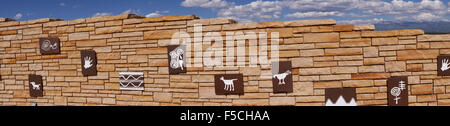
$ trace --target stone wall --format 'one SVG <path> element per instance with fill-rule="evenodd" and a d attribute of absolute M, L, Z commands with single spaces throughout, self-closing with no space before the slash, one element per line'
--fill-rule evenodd
<path fill-rule="evenodd" d="M 433 106 L 440 105 L 450 105 L 450 77 L 437 76 L 437 55 L 442 54 L 450 54 L 450 35 L 426 35 L 420 30 L 375 31 L 374 25 L 336 25 L 336 21 L 328 19 L 322 20 L 279 21 L 255 23 L 238 23 L 234 20 L 221 18 L 213 19 L 199 19 L 193 15 L 146 18 L 131 14 L 113 16 L 97 17 L 67 21 L 50 18 L 27 21 L 16 21 L 6 18 L 0 18 L 0 59 L 1 63 L 0 104 L 6 106 L 13 105 L 28 106 L 34 103 L 41 105 L 142 105 L 146 106 L 191 105 L 205 106 L 256 105 L 277 105 L 318 106 L 325 105 L 325 88 L 356 87 L 358 105 L 387 105 L 387 93 L 386 80 L 391 76 L 408 76 L 409 88 L 409 105 Z M 185 74 L 169 75 L 167 49 L 173 33 L 183 31 L 193 34 L 193 24 L 203 24 L 203 32 L 218 32 L 223 33 L 229 31 L 280 32 L 279 58 L 283 61 L 292 60 L 294 93 L 272 94 L 272 80 L 260 78 L 261 74 L 270 73 L 270 68 L 262 67 L 188 67 Z M 214 95 L 214 74 L 223 74 L 225 73 L 240 73 L 244 75 L 244 95 Z M 144 72 L 145 80 L 145 91 L 125 91 L 119 89 L 119 72 Z M 80 50 L 92 49 L 96 51 L 98 59 L 97 76 L 84 77 L 81 71 Z M 40 37 L 59 37 L 61 44 L 61 53 L 57 55 L 40 55 L 39 44 Z M 44 96 L 35 98 L 29 96 L 28 74 L 43 75 Z"/>

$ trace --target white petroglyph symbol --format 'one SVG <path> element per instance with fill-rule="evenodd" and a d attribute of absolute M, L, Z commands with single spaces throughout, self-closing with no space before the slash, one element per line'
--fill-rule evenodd
<path fill-rule="evenodd" d="M 226 91 L 234 91 L 234 82 L 232 82 L 238 79 L 225 80 L 223 76 L 219 79 L 223 81 L 225 86 L 224 89 Z"/>
<path fill-rule="evenodd" d="M 91 67 L 92 65 L 92 59 L 88 56 L 86 57 L 84 57 L 84 68 L 87 69 Z"/>
<path fill-rule="evenodd" d="M 279 85 L 284 84 L 285 84 L 285 79 L 287 75 L 291 74 L 291 72 L 292 71 L 288 70 L 286 72 L 279 74 L 277 74 L 273 75 L 273 78 L 275 78 L 279 80 L 279 84 L 278 82 Z"/>
<path fill-rule="evenodd" d="M 30 82 L 32 86 L 33 90 L 40 90 L 40 84 L 36 84 L 35 82 Z"/>
<path fill-rule="evenodd" d="M 174 69 L 181 68 L 181 70 L 183 70 L 183 66 L 184 62 L 183 60 L 184 50 L 179 47 L 170 52 L 171 59 L 170 66 L 170 67 Z"/>
<path fill-rule="evenodd" d="M 57 43 L 55 43 L 52 45 L 50 41 L 51 40 L 44 40 L 44 42 L 42 44 L 41 49 L 45 51 L 48 51 L 52 49 L 52 50 L 57 49 Z"/>
<path fill-rule="evenodd" d="M 449 64 L 450 66 L 449 59 L 444 59 L 443 61 L 442 59 L 442 64 L 441 71 L 445 71 L 449 69 L 450 69 Z"/>
<path fill-rule="evenodd" d="M 399 83 L 399 87 L 393 87 L 390 92 L 391 92 L 391 95 L 395 96 L 395 99 L 393 99 L 397 102 L 395 103 L 398 104 L 398 100 L 400 100 L 400 97 L 399 97 L 401 93 L 401 91 L 405 89 L 406 86 L 404 81 L 400 81 Z"/>
<path fill-rule="evenodd" d="M 144 82 L 141 78 L 143 78 L 144 77 L 142 73 L 125 72 L 119 74 L 120 80 L 120 85 L 125 88 L 140 88 L 141 86 Z M 133 87 L 128 87 L 131 85 Z"/>

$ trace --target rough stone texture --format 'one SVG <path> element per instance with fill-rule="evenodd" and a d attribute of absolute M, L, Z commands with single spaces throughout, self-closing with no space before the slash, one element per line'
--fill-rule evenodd
<path fill-rule="evenodd" d="M 410 85 L 409 105 L 450 105 L 450 95 L 448 94 L 450 79 L 436 75 L 437 67 L 436 57 L 441 54 L 450 54 L 450 35 L 424 35 L 422 30 L 407 30 L 375 31 L 374 25 L 336 25 L 336 21 L 329 19 L 317 20 L 284 21 L 239 23 L 229 18 L 201 19 L 193 15 L 180 15 L 146 18 L 136 15 L 125 14 L 121 15 L 97 17 L 67 21 L 49 18 L 26 21 L 15 21 L 0 17 L 0 64 L 2 62 L 0 88 L 0 105 L 30 105 L 32 101 L 42 105 L 197 105 L 233 105 L 237 106 L 246 105 L 264 106 L 271 105 L 324 105 L 324 89 L 330 88 L 353 87 L 357 88 L 358 105 L 387 105 L 386 82 L 390 76 L 407 76 Z M 253 66 L 212 67 L 194 66 L 187 67 L 187 73 L 169 76 L 167 46 L 172 45 L 171 38 L 177 31 L 188 32 L 193 43 L 193 24 L 203 24 L 203 35 L 210 31 L 218 32 L 225 39 L 225 32 L 268 32 L 268 44 L 272 43 L 270 33 L 279 32 L 279 56 L 281 61 L 292 61 L 293 92 L 285 94 L 273 94 L 270 63 Z M 214 87 L 214 74 L 232 74 L 243 73 L 244 89 L 245 95 L 216 95 Z M 145 91 L 120 91 L 118 72 L 143 72 L 145 76 Z M 97 51 L 97 76 L 83 77 L 81 70 L 80 51 L 90 49 Z M 59 37 L 61 44 L 61 54 L 40 56 L 38 40 L 41 37 Z M 31 73 L 44 76 L 45 86 L 44 97 L 32 98 L 29 95 L 26 76 Z M 235 61 L 238 54 L 248 63 L 255 55 L 248 56 L 251 48 L 260 46 L 247 41 L 245 45 L 233 45 L 247 49 L 245 53 L 236 53 L 234 59 L 222 59 L 226 61 Z M 197 46 L 191 49 L 191 58 L 196 54 L 203 53 L 211 46 L 203 43 L 202 53 Z M 194 58 L 194 64 L 202 61 Z"/>

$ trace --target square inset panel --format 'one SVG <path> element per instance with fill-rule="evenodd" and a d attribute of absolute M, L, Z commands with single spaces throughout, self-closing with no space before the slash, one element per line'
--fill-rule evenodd
<path fill-rule="evenodd" d="M 186 58 L 185 53 L 186 50 L 184 45 L 168 45 L 167 50 L 168 50 L 169 74 L 173 74 L 186 73 Z"/>
<path fill-rule="evenodd" d="M 57 38 L 39 38 L 40 52 L 43 56 L 44 55 L 59 54 L 60 52 L 60 42 L 59 38 L 55 37 Z"/>
<path fill-rule="evenodd" d="M 404 76 L 400 77 L 390 77 L 387 81 L 387 87 L 388 105 L 391 106 L 408 106 L 408 77 Z"/>
<path fill-rule="evenodd" d="M 97 61 L 96 52 L 93 50 L 84 50 L 82 51 L 81 52 L 81 58 L 82 70 L 82 74 L 85 76 L 96 76 L 97 74 Z"/>
<path fill-rule="evenodd" d="M 440 76 L 450 76 L 450 55 L 439 55 L 437 59 L 437 75 Z"/>
<path fill-rule="evenodd" d="M 144 74 L 141 72 L 121 72 L 119 73 L 120 85 L 120 89 L 123 90 L 144 90 Z"/>
<path fill-rule="evenodd" d="M 230 95 L 234 94 L 243 95 L 244 93 L 243 75 L 241 74 L 219 74 L 214 76 L 215 86 L 215 91 L 216 95 Z"/>
<path fill-rule="evenodd" d="M 33 97 L 42 97 L 43 95 L 43 85 L 42 76 L 38 75 L 29 75 L 29 88 L 30 96 Z"/>
<path fill-rule="evenodd" d="M 325 98 L 326 106 L 357 106 L 356 99 L 357 101 L 356 92 L 356 88 L 327 88 L 329 89 L 325 89 Z"/>
<path fill-rule="evenodd" d="M 279 62 L 272 62 L 272 74 L 273 92 L 276 93 L 289 93 L 293 92 L 293 88 L 292 71 L 292 66 L 291 61 L 281 61 Z"/>

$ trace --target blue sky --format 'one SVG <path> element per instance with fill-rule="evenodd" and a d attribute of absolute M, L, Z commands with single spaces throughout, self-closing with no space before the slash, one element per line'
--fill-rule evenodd
<path fill-rule="evenodd" d="M 259 22 L 263 21 L 317 19 L 333 18 L 342 24 L 371 24 L 383 21 L 449 21 L 450 17 L 450 0 L 169 0 L 85 0 L 2 0 L 0 7 L 0 17 L 7 17 L 22 21 L 43 18 L 58 18 L 66 20 L 70 20 L 95 16 L 114 15 L 125 13 L 134 13 L 139 15 L 148 17 L 170 15 L 185 15 L 194 14 L 202 18 L 207 18 L 226 17 L 233 18 L 241 22 L 247 22 L 254 21 Z"/>

